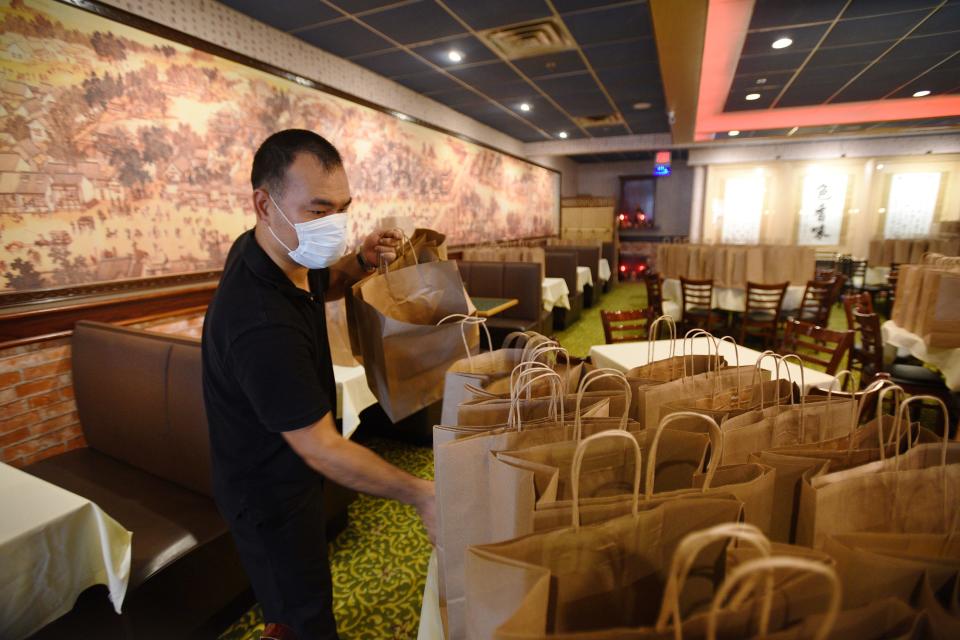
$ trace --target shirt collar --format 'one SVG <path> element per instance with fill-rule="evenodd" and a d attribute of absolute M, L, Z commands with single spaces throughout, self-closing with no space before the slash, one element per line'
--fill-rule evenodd
<path fill-rule="evenodd" d="M 275 286 L 281 291 L 290 295 L 313 298 L 315 295 L 294 285 L 280 267 L 270 257 L 258 243 L 253 230 L 248 230 L 244 235 L 241 241 L 242 258 L 247 267 L 259 278 Z M 319 293 L 319 272 L 315 270 L 308 270 L 308 279 L 311 289 L 315 293 Z"/>

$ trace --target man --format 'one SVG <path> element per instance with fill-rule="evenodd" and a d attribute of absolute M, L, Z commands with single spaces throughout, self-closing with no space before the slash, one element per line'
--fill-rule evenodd
<path fill-rule="evenodd" d="M 337 638 L 321 496 L 324 476 L 354 490 L 413 504 L 434 540 L 434 483 L 411 476 L 339 434 L 335 424 L 336 395 L 324 313 L 324 301 L 340 297 L 348 286 L 375 269 L 379 260 L 394 261 L 401 237 L 399 231 L 375 232 L 366 237 L 357 252 L 344 256 L 347 210 L 351 201 L 350 189 L 339 153 L 327 140 L 308 130 L 286 130 L 270 136 L 255 153 L 251 177 L 256 228 L 241 235 L 231 248 L 218 289 L 206 314 L 202 343 L 204 396 L 211 437 L 215 499 L 229 526 L 269 628 L 277 623 L 300 639 Z"/>

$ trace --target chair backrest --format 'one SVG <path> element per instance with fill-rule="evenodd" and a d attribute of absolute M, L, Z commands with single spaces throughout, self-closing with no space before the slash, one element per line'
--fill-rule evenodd
<path fill-rule="evenodd" d="M 830 294 L 830 298 L 827 306 L 830 307 L 838 301 L 849 279 L 847 275 L 840 273 L 835 276 L 835 282 Z M 825 319 L 823 323 L 827 323 Z"/>
<path fill-rule="evenodd" d="M 872 312 L 862 312 L 854 309 L 853 314 L 856 325 L 861 333 L 861 358 L 866 366 L 871 369 L 869 373 L 875 374 L 883 372 L 883 341 L 880 322 L 878 314 Z"/>
<path fill-rule="evenodd" d="M 746 299 L 745 312 L 748 316 L 752 312 L 772 312 L 775 317 L 779 314 L 782 304 L 789 282 L 785 282 L 778 284 L 761 284 L 748 281 Z"/>
<path fill-rule="evenodd" d="M 868 260 L 862 260 L 858 261 L 856 260 L 852 262 L 852 268 L 851 279 L 859 278 L 862 285 L 868 266 Z"/>
<path fill-rule="evenodd" d="M 648 338 L 650 324 L 658 315 L 653 306 L 642 310 L 611 311 L 601 310 L 601 318 L 606 344 L 643 340 Z"/>
<path fill-rule="evenodd" d="M 853 313 L 858 310 L 861 313 L 874 313 L 871 294 L 867 291 L 859 294 L 848 294 L 843 297 L 844 308 L 848 326 L 848 329 L 855 330 L 855 325 Z"/>
<path fill-rule="evenodd" d="M 650 272 L 644 275 L 644 282 L 646 287 L 647 299 L 647 305 L 655 310 L 658 316 L 663 315 L 663 303 L 662 290 L 663 276 L 655 272 Z"/>
<path fill-rule="evenodd" d="M 826 373 L 833 375 L 837 372 L 845 354 L 849 351 L 852 345 L 854 332 L 849 330 L 841 331 L 826 329 L 808 322 L 790 319 L 786 322 L 783 341 L 779 350 L 782 355 L 795 354 L 805 362 L 823 367 Z"/>
<path fill-rule="evenodd" d="M 821 326 L 825 324 L 829 313 L 830 299 L 837 281 L 832 278 L 827 280 L 814 280 L 808 281 L 803 295 L 797 319 Z"/>
<path fill-rule="evenodd" d="M 693 307 L 704 308 L 708 309 L 712 307 L 713 279 L 699 280 L 694 280 L 680 277 L 683 309 L 685 311 Z"/>

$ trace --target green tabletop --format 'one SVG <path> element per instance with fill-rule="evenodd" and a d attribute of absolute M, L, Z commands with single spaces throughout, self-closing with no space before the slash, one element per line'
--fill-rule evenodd
<path fill-rule="evenodd" d="M 477 315 L 481 317 L 490 317 L 519 304 L 519 300 L 515 298 L 500 298 L 471 296 L 472 301 L 477 310 Z"/>

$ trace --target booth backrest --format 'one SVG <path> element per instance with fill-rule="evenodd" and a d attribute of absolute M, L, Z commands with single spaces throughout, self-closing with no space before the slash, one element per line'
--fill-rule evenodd
<path fill-rule="evenodd" d="M 576 252 L 571 250 L 555 250 L 551 249 L 546 252 L 546 275 L 549 277 L 564 277 L 571 295 L 576 295 L 578 257 Z"/>
<path fill-rule="evenodd" d="M 72 342 L 72 364 L 74 389 L 81 426 L 88 444 L 91 448 L 188 489 L 212 497 L 209 437 L 202 392 L 200 341 L 190 338 L 150 332 L 91 321 L 79 321 L 75 327 Z"/>
<path fill-rule="evenodd" d="M 611 272 L 615 275 L 618 268 L 618 264 L 616 248 L 613 242 L 603 242 L 601 251 L 602 257 L 607 259 Z M 616 277 L 611 278 L 616 282 Z"/>
<path fill-rule="evenodd" d="M 598 272 L 599 262 L 601 255 L 601 249 L 600 245 L 570 245 L 564 246 L 547 247 L 547 254 L 558 251 L 575 251 L 577 255 L 577 262 L 578 266 L 585 266 L 590 268 L 593 281 L 596 285 L 599 281 Z"/>
<path fill-rule="evenodd" d="M 539 319 L 542 305 L 542 283 L 540 265 L 532 262 L 507 262 L 459 261 L 458 266 L 463 280 L 469 294 L 482 297 L 515 298 L 519 301 L 517 305 L 498 314 L 499 318 Z"/>

